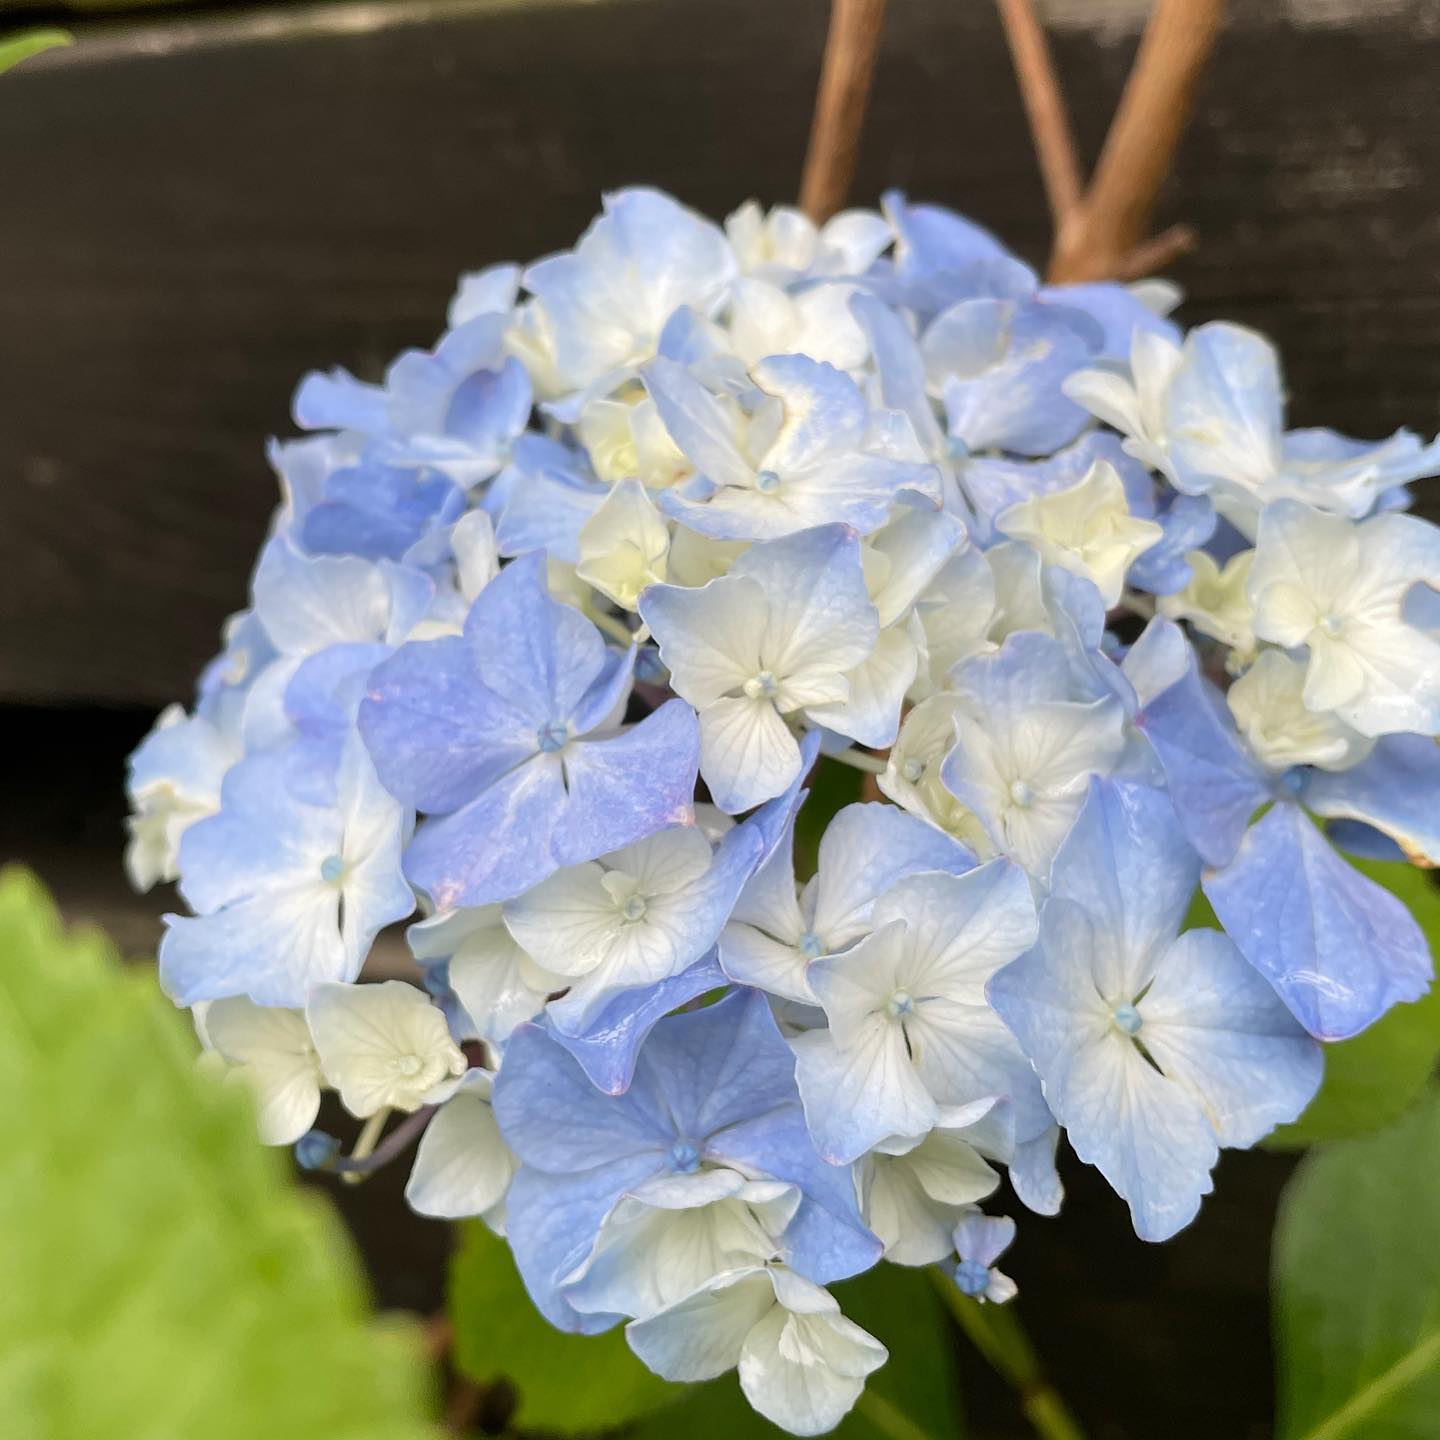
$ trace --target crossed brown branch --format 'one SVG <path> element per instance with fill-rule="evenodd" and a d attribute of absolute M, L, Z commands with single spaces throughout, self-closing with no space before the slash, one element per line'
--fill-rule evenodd
<path fill-rule="evenodd" d="M 997 0 L 1033 139 L 1055 231 L 1048 278 L 1055 281 L 1129 279 L 1157 271 L 1193 245 L 1194 231 L 1180 224 L 1152 237 L 1149 228 L 1156 200 L 1194 106 L 1198 85 L 1222 24 L 1226 0 L 1156 0 L 1090 182 L 1085 183 L 1053 56 L 1032 0 Z M 818 223 L 841 208 L 852 181 L 885 0 L 834 0 L 802 189 L 802 206 Z"/>

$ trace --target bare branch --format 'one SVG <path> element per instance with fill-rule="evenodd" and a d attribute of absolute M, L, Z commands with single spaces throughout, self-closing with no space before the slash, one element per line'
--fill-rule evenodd
<path fill-rule="evenodd" d="M 1032 0 L 996 0 L 1031 130 L 1050 210 L 1057 232 L 1066 219 L 1075 212 L 1082 198 L 1083 179 L 1063 96 L 1044 28 L 1037 17 Z"/>
<path fill-rule="evenodd" d="M 1051 280 L 1074 281 L 1114 277 L 1133 269 L 1133 256 L 1145 239 L 1160 186 L 1169 172 L 1224 16 L 1225 0 L 1156 0 L 1093 176 L 1078 209 L 1059 228 L 1050 269 Z"/>
<path fill-rule="evenodd" d="M 853 181 L 861 134 L 885 7 L 885 0 L 832 0 L 832 8 L 813 121 L 802 179 L 800 206 L 818 225 L 843 208 Z"/>

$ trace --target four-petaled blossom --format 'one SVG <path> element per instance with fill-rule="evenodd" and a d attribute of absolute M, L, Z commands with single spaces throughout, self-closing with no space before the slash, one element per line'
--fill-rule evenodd
<path fill-rule="evenodd" d="M 1003 1094 L 1023 1104 L 1033 1083 L 1008 1032 L 984 1000 L 987 978 L 1027 949 L 1035 938 L 1035 912 L 1028 882 L 1020 869 L 1001 859 L 960 876 L 926 873 L 901 880 L 876 902 L 871 913 L 872 933 L 847 951 L 816 962 L 810 969 L 809 981 L 829 1025 L 796 1037 L 797 1079 L 811 1129 L 821 1152 L 835 1164 L 849 1163 L 890 1136 L 922 1136 L 939 1122 L 941 1109 Z"/>
<path fill-rule="evenodd" d="M 734 813 L 778 795 L 795 778 L 800 762 L 799 746 L 786 718 L 811 706 L 827 705 L 827 726 L 846 734 L 844 709 L 851 696 L 846 673 L 865 660 L 875 645 L 879 621 L 864 582 L 858 537 L 847 526 L 829 525 L 752 547 L 733 564 L 727 574 L 696 589 L 655 585 L 640 598 L 640 615 L 655 635 L 674 690 L 699 711 L 702 775 L 717 805 Z"/>
<path fill-rule="evenodd" d="M 1095 780 L 1080 818 L 1055 860 L 1036 947 L 991 978 L 986 993 L 1036 1069 L 1049 1104 L 1081 1159 L 1097 1166 L 1130 1206 L 1137 1234 L 1148 1240 L 1166 1239 L 1194 1219 L 1221 1146 L 1249 1146 L 1303 1110 L 1322 1078 L 1321 1052 L 1225 934 L 1205 929 L 1178 932 L 1198 880 L 1199 864 L 1162 793 Z"/>
<path fill-rule="evenodd" d="M 218 813 L 189 827 L 181 843 L 182 893 L 198 914 L 194 917 L 168 916 L 159 954 L 162 983 L 178 1004 L 243 994 L 264 1005 L 304 1006 L 310 986 L 320 981 L 354 981 L 378 931 L 414 910 L 414 895 L 399 873 L 398 861 L 408 830 L 407 812 L 381 786 L 364 748 L 352 739 L 339 761 L 335 804 L 311 804 L 294 797 L 285 752 L 262 751 L 238 763 L 225 777 Z"/>
<path fill-rule="evenodd" d="M 609 651 L 595 626 L 547 594 L 542 556 L 530 555 L 511 563 L 478 595 L 459 637 L 408 643 L 373 673 L 359 725 L 385 787 L 431 817 L 419 828 L 406 856 L 406 875 L 442 908 L 479 905 L 513 895 L 564 865 L 577 863 L 689 818 L 696 761 L 695 719 L 686 706 L 671 701 L 629 730 L 619 730 L 633 658 Z"/>
<path fill-rule="evenodd" d="M 1440 530 L 1411 516 L 1385 513 L 1357 523 L 1288 501 L 1271 506 L 1262 517 L 1248 583 L 1256 636 L 1288 648 L 1309 648 L 1303 695 L 1307 709 L 1333 712 L 1361 734 L 1371 736 L 1404 731 L 1440 733 L 1440 642 L 1409 618 L 1405 602 L 1416 588 L 1440 589 Z"/>

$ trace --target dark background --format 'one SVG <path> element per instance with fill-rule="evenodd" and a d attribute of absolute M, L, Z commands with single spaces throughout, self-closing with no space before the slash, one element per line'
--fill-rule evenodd
<path fill-rule="evenodd" d="M 191 8 L 67 18 L 79 45 L 34 59 L 0 82 L 0 854 L 35 866 L 73 916 L 100 920 L 135 954 L 152 950 L 167 896 L 129 897 L 120 870 L 123 759 L 164 701 L 185 698 L 226 614 L 237 608 L 275 496 L 262 441 L 287 430 L 289 393 L 304 370 L 338 363 L 372 376 L 397 349 L 434 340 L 457 273 L 499 260 L 530 258 L 573 242 L 607 187 L 649 180 L 719 218 L 744 199 L 789 200 L 797 184 L 826 17 L 820 0 L 379 0 L 375 3 Z M 1182 319 L 1230 318 L 1268 330 L 1285 351 L 1295 424 L 1327 424 L 1364 436 L 1440 426 L 1440 125 L 1438 0 L 1236 0 L 1156 224 L 1190 221 L 1203 243 L 1172 270 L 1189 295 Z M 1227 1156 L 1199 1222 L 1164 1248 L 1135 1241 L 1119 1202 L 1072 1160 L 1065 1216 L 1025 1223 L 1012 1260 L 1028 1324 L 1057 1381 L 1098 1440 L 1248 1440 L 1270 1434 L 1271 1377 L 1266 1296 L 1268 1233 L 1288 1160 L 1263 1153 Z M 870 202 L 890 183 L 972 214 L 1037 263 L 1049 245 L 1047 216 L 1000 29 L 989 0 L 891 0 L 855 197 Z M 1145 6 L 1139 0 L 1052 0 L 1044 7 L 1083 151 L 1093 156 L 1127 71 Z M 339 1196 L 366 1242 L 384 1304 L 437 1306 L 445 1228 L 404 1217 L 397 1176 Z M 1025 1435 L 1011 1399 L 965 1351 L 961 1360 L 972 1432 L 989 1440 Z"/>

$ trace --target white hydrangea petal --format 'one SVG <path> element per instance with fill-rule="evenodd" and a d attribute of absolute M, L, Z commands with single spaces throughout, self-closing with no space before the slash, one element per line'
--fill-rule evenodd
<path fill-rule="evenodd" d="M 420 1142 L 405 1192 L 406 1200 L 417 1213 L 445 1220 L 485 1215 L 493 1223 L 517 1164 L 500 1134 L 490 1103 L 491 1074 L 472 1068 L 456 1091 L 431 1119 Z"/>
<path fill-rule="evenodd" d="M 628 1324 L 625 1335 L 631 1348 L 647 1367 L 662 1378 L 674 1381 L 692 1382 L 712 1379 L 737 1366 L 747 1337 L 761 1318 L 775 1306 L 774 1288 L 764 1268 L 731 1271 L 713 1278 L 705 1288 L 648 1318 Z"/>
<path fill-rule="evenodd" d="M 751 1329 L 744 1342 L 738 1365 L 741 1388 L 756 1411 L 795 1435 L 817 1435 L 832 1430 L 852 1407 L 864 1386 L 864 1378 L 888 1359 L 886 1347 L 841 1314 L 797 1314 L 777 1305 Z"/>
<path fill-rule="evenodd" d="M 444 1080 L 464 1072 L 467 1061 L 451 1039 L 443 1014 L 422 991 L 401 981 L 386 981 L 376 985 L 319 984 L 312 989 L 305 1012 L 326 1079 L 339 1091 L 342 1102 L 351 1113 L 364 1118 L 386 1107 L 407 1111 L 418 1109 Z"/>
<path fill-rule="evenodd" d="M 233 996 L 210 1002 L 205 1011 L 205 1035 L 208 1043 L 250 1086 L 257 1102 L 257 1126 L 262 1143 L 274 1145 L 292 1144 L 311 1128 L 318 1112 L 322 1077 L 319 1062 L 303 1012 L 257 1005 L 244 996 Z"/>

